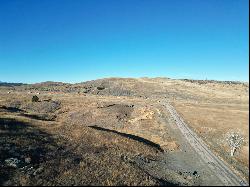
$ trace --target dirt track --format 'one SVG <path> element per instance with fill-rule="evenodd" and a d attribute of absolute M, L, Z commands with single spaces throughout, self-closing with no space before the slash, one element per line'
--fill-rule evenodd
<path fill-rule="evenodd" d="M 246 182 L 236 175 L 233 172 L 228 166 L 215 155 L 211 152 L 203 140 L 196 135 L 186 124 L 176 111 L 173 106 L 172 106 L 167 102 L 166 101 L 163 105 L 165 106 L 171 115 L 171 116 L 174 120 L 179 130 L 180 130 L 184 137 L 194 149 L 202 159 L 204 162 L 214 173 L 220 180 L 224 185 L 235 186 L 248 186 L 248 183 Z"/>

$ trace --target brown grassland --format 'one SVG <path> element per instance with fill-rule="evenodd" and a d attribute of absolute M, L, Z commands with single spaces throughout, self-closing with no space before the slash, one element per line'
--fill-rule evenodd
<path fill-rule="evenodd" d="M 192 185 L 193 179 L 177 175 L 165 178 L 151 173 L 143 168 L 136 160 L 140 159 L 146 162 L 160 160 L 163 154 L 180 151 L 178 139 L 171 132 L 168 125 L 162 123 L 161 118 L 164 117 L 168 122 L 169 114 L 162 114 L 166 111 L 160 102 L 164 100 L 171 102 L 183 119 L 209 146 L 219 157 L 227 162 L 235 171 L 248 180 L 249 168 L 249 90 L 249 83 L 243 83 L 208 81 L 176 80 L 164 78 L 150 78 L 130 79 L 111 78 L 76 84 L 53 83 L 49 82 L 31 85 L 11 86 L 0 86 L 0 185 L 174 185 Z M 234 157 L 230 157 L 229 148 L 224 140 L 224 136 L 228 130 L 238 129 L 243 133 L 245 140 L 243 146 Z M 20 162 L 17 167 L 9 167 L 4 161 L 9 158 L 17 158 Z M 40 102 L 32 102 L 32 95 L 37 95 Z"/>

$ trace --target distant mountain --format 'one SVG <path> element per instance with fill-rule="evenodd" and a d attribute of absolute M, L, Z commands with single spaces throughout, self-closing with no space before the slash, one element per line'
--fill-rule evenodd
<path fill-rule="evenodd" d="M 25 85 L 26 84 L 20 83 L 12 83 L 4 82 L 0 81 L 0 86 L 4 86 L 8 87 L 19 86 Z"/>

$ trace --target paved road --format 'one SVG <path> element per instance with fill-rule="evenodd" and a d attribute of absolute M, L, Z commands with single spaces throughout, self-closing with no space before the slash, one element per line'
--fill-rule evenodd
<path fill-rule="evenodd" d="M 206 164 L 207 166 L 211 168 L 212 171 L 214 171 L 215 175 L 220 179 L 222 183 L 228 186 L 248 186 L 248 183 L 244 181 L 239 177 L 235 174 L 233 172 L 227 165 L 214 154 L 210 151 L 208 147 L 203 140 L 196 135 L 187 125 L 184 121 L 178 114 L 172 105 L 171 105 L 167 102 L 165 102 L 164 105 L 167 109 L 171 115 L 171 116 L 174 120 L 177 126 L 181 132 L 184 136 L 184 137 L 190 144 Z"/>

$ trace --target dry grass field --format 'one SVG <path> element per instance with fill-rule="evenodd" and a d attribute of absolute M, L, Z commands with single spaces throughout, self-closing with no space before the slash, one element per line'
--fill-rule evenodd
<path fill-rule="evenodd" d="M 235 104 L 231 105 L 223 104 L 196 104 L 180 103 L 176 103 L 175 106 L 177 110 L 183 117 L 186 121 L 194 130 L 197 133 L 206 141 L 213 150 L 223 158 L 227 160 L 231 165 L 239 170 L 244 170 L 243 173 L 248 173 L 249 157 L 249 110 L 248 105 L 239 105 Z M 240 130 L 244 136 L 245 140 L 244 144 L 240 150 L 236 153 L 235 157 L 230 157 L 230 148 L 225 141 L 225 137 L 226 133 L 231 130 Z"/>
<path fill-rule="evenodd" d="M 213 95 L 208 94 L 204 100 L 196 101 L 185 101 L 175 100 L 173 103 L 177 110 L 193 130 L 214 150 L 217 154 L 219 156 L 232 166 L 234 169 L 247 178 L 249 174 L 249 98 L 248 85 L 231 85 L 210 84 L 200 87 L 210 93 L 212 89 Z M 234 157 L 230 157 L 230 148 L 225 140 L 225 134 L 230 131 L 240 131 L 245 139 L 244 143 L 241 149 L 237 151 Z"/>
<path fill-rule="evenodd" d="M 178 112 L 192 129 L 201 137 L 218 156 L 224 160 L 242 176 L 248 179 L 249 169 L 249 141 L 249 110 L 248 83 L 244 83 L 209 81 L 177 80 L 162 78 L 151 79 L 147 78 L 133 79 L 109 78 L 75 84 L 68 84 L 48 82 L 31 85 L 9 86 L 0 86 L 0 131 L 1 137 L 0 184 L 5 185 L 135 185 L 195 185 L 196 179 L 179 174 L 179 170 L 164 169 L 165 174 L 156 174 L 159 168 L 153 166 L 149 171 L 142 167 L 137 161 L 139 159 L 146 163 L 163 163 L 157 160 L 168 158 L 168 154 L 181 154 L 180 147 L 182 143 L 171 129 L 169 115 L 161 104 L 162 100 L 171 102 Z M 233 129 L 241 130 L 245 138 L 244 146 L 234 157 L 230 157 L 228 147 L 224 141 L 224 134 Z M 15 168 L 5 164 L 7 158 L 16 158 L 20 161 Z M 32 95 L 37 95 L 40 102 L 32 102 Z"/>
<path fill-rule="evenodd" d="M 25 115 L 20 111 L 15 111 L 11 108 L 2 107 L 0 113 L 1 117 L 0 119 L 1 127 L 0 131 L 1 135 L 1 144 L 0 148 L 1 154 L 1 166 L 0 181 L 2 185 L 97 185 L 159 185 L 165 183 L 152 177 L 134 164 L 133 163 L 133 158 L 138 155 L 146 158 L 157 157 L 159 151 L 158 147 L 146 143 L 117 133 L 87 127 L 81 124 L 56 121 L 49 121 L 42 119 L 37 119 L 37 113 L 28 113 L 31 115 Z M 4 165 L 4 161 L 8 158 L 18 158 L 21 162 L 18 169 Z M 32 161 L 26 163 L 27 158 Z"/>

